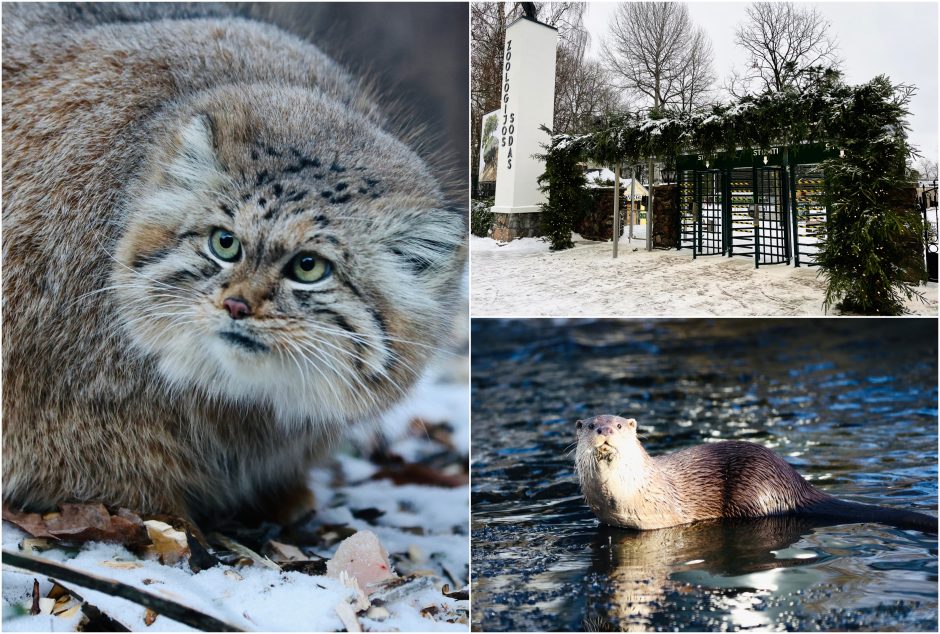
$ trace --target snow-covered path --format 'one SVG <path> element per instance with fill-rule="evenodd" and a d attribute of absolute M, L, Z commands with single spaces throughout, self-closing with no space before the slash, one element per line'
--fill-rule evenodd
<path fill-rule="evenodd" d="M 575 234 L 575 248 L 551 253 L 547 243 L 535 238 L 517 240 L 502 246 L 490 238 L 471 237 L 471 316 L 584 316 L 607 317 L 638 316 L 778 316 L 823 315 L 824 279 L 817 277 L 817 268 L 774 265 L 755 269 L 751 258 L 711 256 L 693 260 L 689 250 L 656 250 L 646 253 L 644 240 L 620 238 L 618 259 L 611 259 L 611 242 L 585 241 Z M 921 288 L 928 303 L 909 301 L 907 307 L 912 314 L 937 315 L 937 284 L 931 283 Z"/>

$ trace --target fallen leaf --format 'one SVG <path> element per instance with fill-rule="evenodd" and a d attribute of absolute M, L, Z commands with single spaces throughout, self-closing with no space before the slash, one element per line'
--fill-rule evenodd
<path fill-rule="evenodd" d="M 248 564 L 252 564 L 278 571 L 282 570 L 278 565 L 266 557 L 262 556 L 231 538 L 219 533 L 212 533 L 209 537 L 212 541 L 220 544 L 234 553 L 246 560 Z"/>
<path fill-rule="evenodd" d="M 54 547 L 52 541 L 48 538 L 25 538 L 20 544 L 20 549 L 23 550 L 37 551 L 42 552 L 50 549 Z"/>
<path fill-rule="evenodd" d="M 4 503 L 3 508 L 3 519 L 16 525 L 34 537 L 68 540 L 74 542 L 97 541 L 117 542 L 131 548 L 138 548 L 148 545 L 150 542 L 140 517 L 125 509 L 112 516 L 102 504 L 62 504 L 59 511 L 42 515 L 14 510 Z"/>
<path fill-rule="evenodd" d="M 351 514 L 356 518 L 367 522 L 373 525 L 377 519 L 385 515 L 385 511 L 375 508 L 365 508 L 367 509 L 351 510 Z"/>
<path fill-rule="evenodd" d="M 146 608 L 144 616 L 144 623 L 148 627 L 154 623 L 158 615 L 156 612 L 149 608 Z"/>
<path fill-rule="evenodd" d="M 41 515 L 37 513 L 28 513 L 14 510 L 4 502 L 2 506 L 2 519 L 12 523 L 34 537 L 56 539 L 47 529 Z"/>
<path fill-rule="evenodd" d="M 176 563 L 190 553 L 186 533 L 178 530 L 163 521 L 150 519 L 143 522 L 152 543 L 152 551 L 158 553 L 161 563 L 171 565 Z"/>
<path fill-rule="evenodd" d="M 459 590 L 451 591 L 449 584 L 444 584 L 444 585 L 441 591 L 443 595 L 449 598 L 456 600 L 469 600 L 469 589 L 465 587 Z"/>
<path fill-rule="evenodd" d="M 370 531 L 360 531 L 341 542 L 334 556 L 327 564 L 327 575 L 336 578 L 340 578 L 341 573 L 345 573 L 357 580 L 361 588 L 367 593 L 371 593 L 370 588 L 375 584 L 388 579 L 397 577 L 390 564 L 387 552 L 375 534 Z"/>
<path fill-rule="evenodd" d="M 51 614 L 56 602 L 55 599 L 49 598 L 39 598 L 39 614 L 47 615 Z"/>
<path fill-rule="evenodd" d="M 452 426 L 447 423 L 430 423 L 420 418 L 416 418 L 411 420 L 411 430 L 412 434 L 418 437 L 425 437 L 432 441 L 437 442 L 449 450 L 455 451 L 456 447 L 453 441 L 453 437 L 454 431 Z"/>
<path fill-rule="evenodd" d="M 317 531 L 316 536 L 324 547 L 330 546 L 355 534 L 356 530 L 346 525 L 340 524 L 323 524 Z"/>
<path fill-rule="evenodd" d="M 189 566 L 192 571 L 197 573 L 214 567 L 220 563 L 219 559 L 209 553 L 203 542 L 199 539 L 191 532 L 187 530 L 186 535 L 187 543 L 190 551 Z"/>
<path fill-rule="evenodd" d="M 397 485 L 413 484 L 453 488 L 466 485 L 468 481 L 467 475 L 451 475 L 419 463 L 404 463 L 406 464 L 384 466 L 371 477 L 375 480 L 389 479 Z"/>
<path fill-rule="evenodd" d="M 370 595 L 373 602 L 381 601 L 387 604 L 412 596 L 435 587 L 435 578 L 431 576 L 416 575 L 412 574 L 402 577 L 390 578 L 375 585 Z"/>
<path fill-rule="evenodd" d="M 70 618 L 74 616 L 81 608 L 81 604 L 77 604 L 63 611 L 55 614 L 61 618 Z"/>
<path fill-rule="evenodd" d="M 108 568 L 124 570 L 129 570 L 143 567 L 143 564 L 136 562 L 114 561 L 103 561 L 99 564 Z"/>
<path fill-rule="evenodd" d="M 38 580 L 34 578 L 32 597 L 32 602 L 30 610 L 30 615 L 36 615 L 40 613 L 40 597 L 39 584 Z"/>
<path fill-rule="evenodd" d="M 297 561 L 304 561 L 310 558 L 305 554 L 296 546 L 290 544 L 286 544 L 275 540 L 271 540 L 266 544 L 264 553 L 277 563 L 281 563 Z"/>
<path fill-rule="evenodd" d="M 286 572 L 299 572 L 303 574 L 314 576 L 321 576 L 327 574 L 327 560 L 323 559 L 312 559 L 310 560 L 281 563 L 281 569 Z"/>

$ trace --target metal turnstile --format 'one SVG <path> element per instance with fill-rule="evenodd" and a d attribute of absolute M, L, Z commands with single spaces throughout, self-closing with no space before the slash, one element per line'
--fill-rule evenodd
<path fill-rule="evenodd" d="M 730 256 L 754 257 L 754 193 L 753 168 L 737 168 L 730 171 L 728 200 L 729 204 L 729 247 L 726 253 Z"/>
<path fill-rule="evenodd" d="M 693 205 L 693 222 L 694 240 L 693 257 L 700 255 L 719 255 L 724 253 L 724 233 L 725 229 L 724 214 L 724 198 L 723 175 L 719 170 L 695 171 L 695 191 Z"/>
<path fill-rule="evenodd" d="M 816 266 L 819 245 L 825 235 L 828 212 L 823 200 L 824 184 L 824 175 L 819 165 L 815 164 L 793 166 L 791 173 L 791 195 L 793 214 L 792 221 L 793 225 L 794 265 Z"/>
<path fill-rule="evenodd" d="M 754 215 L 753 224 L 754 228 L 755 266 L 784 263 L 790 264 L 790 252 L 788 218 L 788 195 L 784 168 L 774 167 L 772 168 L 754 168 Z"/>

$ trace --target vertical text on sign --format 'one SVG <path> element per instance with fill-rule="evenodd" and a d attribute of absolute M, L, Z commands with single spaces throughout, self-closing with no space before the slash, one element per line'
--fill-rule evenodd
<path fill-rule="evenodd" d="M 507 160 L 506 165 L 508 169 L 512 169 L 513 153 L 512 144 L 513 146 L 515 127 L 515 117 L 514 113 L 508 110 L 510 92 L 509 71 L 511 67 L 512 47 L 512 40 L 507 40 L 506 51 L 504 61 L 503 116 L 501 131 L 501 147 L 508 147 Z"/>

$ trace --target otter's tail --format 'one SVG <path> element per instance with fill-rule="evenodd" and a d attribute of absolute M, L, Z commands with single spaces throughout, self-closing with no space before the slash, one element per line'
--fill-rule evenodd
<path fill-rule="evenodd" d="M 938 518 L 924 513 L 873 505 L 844 501 L 833 498 L 804 508 L 801 512 L 813 515 L 854 522 L 872 522 L 885 524 L 904 529 L 920 530 L 926 533 L 938 534 Z"/>

